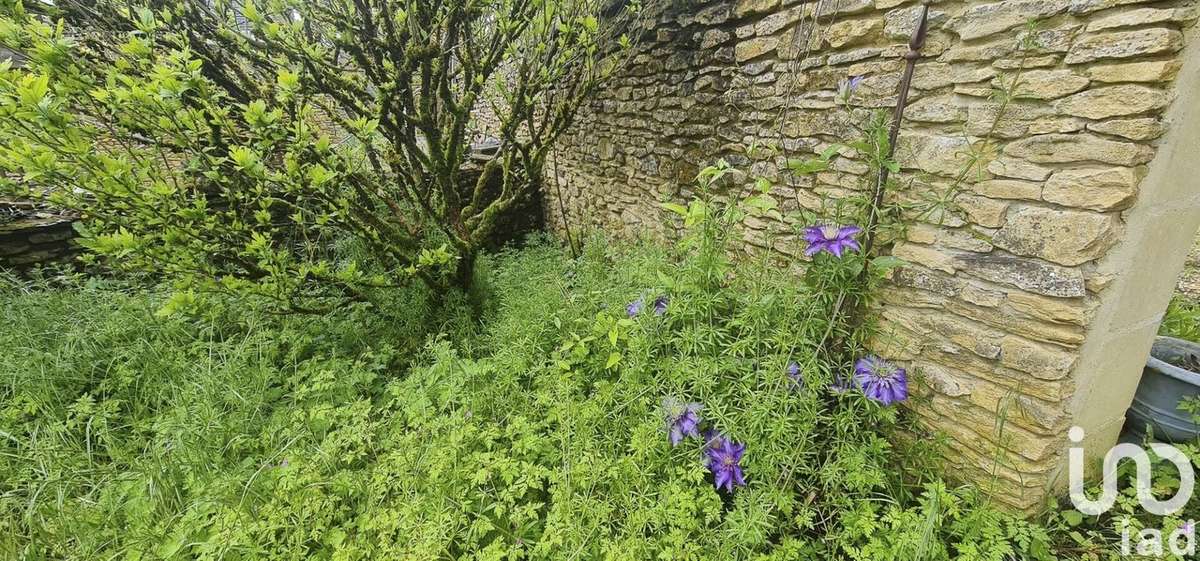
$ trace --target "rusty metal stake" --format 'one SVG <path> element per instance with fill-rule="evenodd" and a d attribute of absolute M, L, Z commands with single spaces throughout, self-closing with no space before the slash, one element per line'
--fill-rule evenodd
<path fill-rule="evenodd" d="M 895 154 L 900 128 L 907 102 L 916 63 L 921 57 L 921 50 L 925 44 L 928 27 L 928 4 L 923 4 L 918 24 L 910 39 L 908 51 L 903 55 L 906 61 L 906 66 L 899 86 L 898 97 L 894 111 L 888 137 L 889 142 L 887 159 L 891 160 Z M 879 217 L 884 200 L 889 173 L 888 166 L 882 166 L 879 170 L 872 203 L 869 212 L 865 232 L 863 254 L 869 259 L 875 240 Z M 863 273 L 867 275 L 867 268 L 864 267 Z"/>

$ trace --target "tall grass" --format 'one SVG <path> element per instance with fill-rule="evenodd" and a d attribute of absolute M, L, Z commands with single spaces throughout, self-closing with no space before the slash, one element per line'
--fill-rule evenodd
<path fill-rule="evenodd" d="M 594 240 L 577 260 L 545 241 L 485 258 L 476 288 L 487 296 L 483 309 L 427 307 L 425 294 L 389 294 L 385 315 L 349 309 L 324 317 L 279 317 L 213 298 L 185 317 L 157 317 L 164 295 L 104 285 L 0 292 L 0 442 L 0 557 L 19 559 L 874 559 L 1048 559 L 1046 535 L 1037 527 L 978 504 L 969 489 L 942 484 L 931 448 L 892 437 L 913 429 L 896 408 L 883 408 L 859 393 L 828 390 L 840 365 L 818 347 L 831 328 L 823 285 L 852 269 L 800 281 L 766 261 L 729 264 L 718 252 Z M 697 438 L 673 448 L 667 441 L 659 406 L 668 395 L 704 403 L 704 423 L 747 445 L 747 486 L 730 493 L 715 490 Z M 669 293 L 668 313 L 627 317 L 626 303 Z M 803 387 L 793 386 L 784 372 L 792 359 L 805 365 Z"/>

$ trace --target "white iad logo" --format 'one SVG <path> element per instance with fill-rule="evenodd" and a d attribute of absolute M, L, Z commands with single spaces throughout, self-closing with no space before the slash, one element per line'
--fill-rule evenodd
<path fill-rule="evenodd" d="M 1077 510 L 1086 515 L 1097 516 L 1109 511 L 1114 505 L 1118 494 L 1117 467 L 1121 460 L 1130 459 L 1136 463 L 1136 492 L 1139 503 L 1146 512 L 1159 516 L 1169 516 L 1182 510 L 1193 495 L 1195 475 L 1190 461 L 1184 453 L 1175 447 L 1164 443 L 1150 443 L 1149 447 L 1157 456 L 1173 463 L 1178 470 L 1180 483 L 1177 492 L 1169 499 L 1160 501 L 1153 494 L 1153 477 L 1151 460 L 1146 450 L 1136 444 L 1122 443 L 1113 447 L 1104 457 L 1100 497 L 1094 501 L 1085 494 L 1084 471 L 1084 449 L 1080 446 L 1069 447 L 1068 465 L 1071 501 Z M 1168 540 L 1171 551 L 1179 555 L 1195 553 L 1195 526 L 1193 521 L 1172 532 Z M 1161 554 L 1163 550 L 1162 531 L 1151 528 L 1139 532 L 1138 554 Z M 1085 430 L 1075 425 L 1068 431 L 1068 437 L 1076 445 L 1085 439 Z M 1127 555 L 1132 554 L 1128 524 L 1123 531 L 1123 552 Z M 1187 545 L 1178 545 L 1181 538 Z"/>

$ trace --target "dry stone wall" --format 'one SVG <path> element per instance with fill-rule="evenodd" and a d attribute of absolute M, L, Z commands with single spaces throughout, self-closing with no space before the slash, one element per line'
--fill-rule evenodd
<path fill-rule="evenodd" d="M 907 203 L 925 200 L 961 183 L 955 211 L 913 216 L 906 236 L 891 251 L 911 264 L 897 271 L 880 310 L 887 323 L 878 351 L 914 366 L 923 384 L 914 412 L 951 438 L 950 461 L 977 478 L 1000 475 L 999 498 L 1025 510 L 1040 505 L 1047 491 L 1061 487 L 1066 428 L 1076 421 L 1077 364 L 1107 289 L 1122 271 L 1103 263 L 1126 235 L 1128 215 L 1139 202 L 1139 188 L 1172 124 L 1165 116 L 1178 94 L 1175 85 L 1198 12 L 1194 1 L 1082 0 L 933 1 L 929 40 L 917 70 L 899 152 Z M 867 166 L 848 158 L 816 177 L 792 178 L 779 172 L 785 155 L 811 155 L 854 132 L 834 98 L 839 84 L 851 76 L 864 77 L 853 98 L 860 106 L 886 108 L 894 103 L 907 42 L 921 5 L 912 0 L 727 0 L 654 6 L 651 31 L 627 71 L 585 111 L 550 163 L 548 221 L 562 228 L 557 191 L 573 228 L 590 227 L 671 238 L 678 227 L 656 203 L 687 198 L 696 172 L 721 157 L 775 182 L 774 192 L 789 210 L 820 210 L 824 203 L 862 191 Z M 748 248 L 766 245 L 798 257 L 797 223 L 753 222 L 744 233 Z M 992 95 L 1020 74 L 1019 97 L 1006 105 Z M 1114 437 L 1125 409 L 1119 407 L 1094 423 Z M 777 158 L 747 158 L 745 147 L 756 144 L 779 147 Z M 1025 38 L 1039 46 L 1033 53 L 1019 48 Z M 1007 419 L 998 435 L 998 415 Z"/>
<path fill-rule="evenodd" d="M 27 203 L 15 203 L 0 201 L 0 269 L 23 271 L 41 265 L 69 262 L 80 250 L 74 238 L 73 217 L 37 208 Z"/>

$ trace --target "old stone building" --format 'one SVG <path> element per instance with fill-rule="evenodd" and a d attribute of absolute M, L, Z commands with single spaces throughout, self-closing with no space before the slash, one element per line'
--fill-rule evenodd
<path fill-rule="evenodd" d="M 910 264 L 897 271 L 883 298 L 884 333 L 877 351 L 915 367 L 923 383 L 914 411 L 953 442 L 950 460 L 979 479 L 1000 476 L 999 497 L 1017 508 L 1032 508 L 1067 483 L 1063 469 L 1069 426 L 1085 428 L 1089 452 L 1104 452 L 1117 437 L 1157 326 L 1200 220 L 1200 57 L 1194 40 L 1197 5 L 1189 0 L 971 0 L 931 2 L 929 39 L 919 60 L 898 153 L 902 165 L 900 198 L 911 202 L 951 193 L 955 212 L 912 214 L 906 237 L 890 250 Z M 779 171 L 786 156 L 810 156 L 854 133 L 853 123 L 835 100 L 837 88 L 850 77 L 863 77 L 852 98 L 859 106 L 885 108 L 893 106 L 908 41 L 921 6 L 913 0 L 690 0 L 651 9 L 651 32 L 621 77 L 588 108 L 551 162 L 549 220 L 562 228 L 557 191 L 570 224 L 671 237 L 677 227 L 656 202 L 685 199 L 697 170 L 721 157 L 771 181 L 786 210 L 811 209 L 863 190 L 866 166 L 849 158 L 812 177 L 796 178 Z M 763 220 L 743 232 L 747 242 L 799 256 L 794 225 Z M 1018 98 L 1006 104 L 992 95 L 1019 77 Z M 779 147 L 773 157 L 745 157 L 750 144 Z"/>

